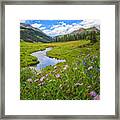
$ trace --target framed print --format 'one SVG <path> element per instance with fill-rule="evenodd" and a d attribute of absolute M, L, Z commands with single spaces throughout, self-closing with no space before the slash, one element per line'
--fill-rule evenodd
<path fill-rule="evenodd" d="M 8 1 L 1 2 L 2 7 L 1 18 L 1 65 L 1 118 L 6 119 L 66 119 L 89 119 L 119 119 L 119 59 L 119 1 L 83 1 L 79 0 L 80 1 Z"/>

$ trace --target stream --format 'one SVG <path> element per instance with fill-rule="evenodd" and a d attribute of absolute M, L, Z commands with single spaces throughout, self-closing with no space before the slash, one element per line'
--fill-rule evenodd
<path fill-rule="evenodd" d="M 61 62 L 65 62 L 65 60 L 55 59 L 57 58 L 49 58 L 51 57 L 47 56 L 47 52 L 53 49 L 50 47 L 48 48 L 46 48 L 46 49 L 42 51 L 38 51 L 31 54 L 33 56 L 37 57 L 39 62 L 36 66 L 35 64 L 34 66 L 36 69 L 37 70 L 41 70 L 41 69 L 51 65 L 53 66 L 54 65 Z"/>

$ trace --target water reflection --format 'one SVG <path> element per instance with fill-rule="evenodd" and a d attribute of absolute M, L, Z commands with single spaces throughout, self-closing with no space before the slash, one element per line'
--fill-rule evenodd
<path fill-rule="evenodd" d="M 46 67 L 47 66 L 53 65 L 52 66 L 56 64 L 61 62 L 65 62 L 65 60 L 62 60 L 48 57 L 47 54 L 48 51 L 52 50 L 52 48 L 46 48 L 45 50 L 41 51 L 39 51 L 32 53 L 32 55 L 37 57 L 39 61 L 39 63 L 34 67 L 38 70 L 39 70 Z"/>

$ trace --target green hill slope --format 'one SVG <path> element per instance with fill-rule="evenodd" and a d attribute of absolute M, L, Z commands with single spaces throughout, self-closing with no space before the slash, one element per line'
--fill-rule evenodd
<path fill-rule="evenodd" d="M 32 42 L 48 42 L 46 43 L 51 42 L 53 41 L 52 37 L 48 36 L 40 30 L 37 28 L 33 27 L 30 25 L 22 23 L 20 23 L 20 39 L 21 41 Z"/>

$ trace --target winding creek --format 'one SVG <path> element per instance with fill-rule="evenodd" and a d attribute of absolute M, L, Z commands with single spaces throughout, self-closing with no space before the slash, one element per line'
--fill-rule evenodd
<path fill-rule="evenodd" d="M 42 51 L 38 51 L 31 54 L 33 56 L 37 57 L 39 62 L 38 64 L 34 66 L 36 69 L 37 70 L 39 70 L 48 66 L 52 65 L 52 66 L 56 64 L 61 62 L 65 62 L 65 60 L 55 59 L 57 58 L 51 58 L 47 56 L 47 52 L 53 49 L 50 47 L 48 48 L 46 48 L 46 49 Z"/>

